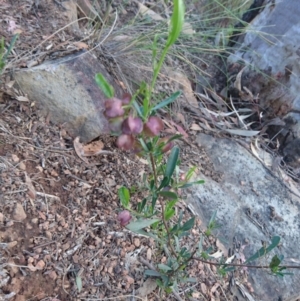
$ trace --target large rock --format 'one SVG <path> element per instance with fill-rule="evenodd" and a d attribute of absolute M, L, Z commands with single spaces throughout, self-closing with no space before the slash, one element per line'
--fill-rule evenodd
<path fill-rule="evenodd" d="M 300 75 L 300 7 L 298 1 L 287 1 L 276 0 L 270 1 L 262 11 L 251 23 L 248 27 L 245 35 L 241 37 L 233 54 L 228 57 L 229 70 L 235 68 L 240 63 L 240 71 L 244 65 L 249 66 L 243 71 L 242 82 L 242 86 L 246 87 L 255 95 L 259 94 L 259 106 L 263 113 L 263 118 L 270 119 L 277 117 L 281 118 L 285 123 L 284 127 L 280 126 L 274 127 L 279 134 L 277 137 L 283 143 L 283 147 L 294 140 L 294 138 L 300 138 L 300 83 L 299 79 Z M 300 168 L 300 162 L 290 162 Z M 293 148 L 289 146 L 288 150 Z"/>
<path fill-rule="evenodd" d="M 82 142 L 88 142 L 102 134 L 109 133 L 107 121 L 103 115 L 105 97 L 102 92 L 95 83 L 95 73 L 102 73 L 110 83 L 114 86 L 117 96 L 122 96 L 122 90 L 116 85 L 114 81 L 97 58 L 91 52 L 80 52 L 53 61 L 49 61 L 35 67 L 18 71 L 14 75 L 18 84 L 31 101 L 35 101 L 39 108 L 46 114 L 50 114 L 50 118 L 54 123 L 65 124 L 69 132 L 73 137 L 80 136 Z"/>
<path fill-rule="evenodd" d="M 202 177 L 205 181 L 204 185 L 194 187 L 190 200 L 201 219 L 205 228 L 213 212 L 217 210 L 217 222 L 222 226 L 216 230 L 217 235 L 227 248 L 232 248 L 234 241 L 240 241 L 242 245 L 248 243 L 244 250 L 247 258 L 262 247 L 262 241 L 270 243 L 272 236 L 281 236 L 282 246 L 275 249 L 275 253 L 284 255 L 284 265 L 300 265 L 300 250 L 299 246 L 300 240 L 300 198 L 290 191 L 280 179 L 272 174 L 267 168 L 248 151 L 232 140 L 214 138 L 204 134 L 200 134 L 197 141 L 205 150 L 209 156 L 217 173 L 222 174 L 222 179 L 218 182 L 206 177 Z M 249 269 L 250 277 L 254 290 L 255 300 L 269 301 L 288 300 L 287 298 L 295 295 L 300 296 L 300 271 L 296 269 L 289 271 L 295 274 L 291 276 L 286 276 L 282 279 L 271 275 L 266 271 L 255 269 Z M 255 264 L 268 264 L 271 257 L 257 262 Z"/>

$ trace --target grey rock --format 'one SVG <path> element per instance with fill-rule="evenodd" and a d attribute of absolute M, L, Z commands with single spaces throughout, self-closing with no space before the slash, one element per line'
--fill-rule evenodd
<path fill-rule="evenodd" d="M 218 182 L 206 177 L 202 177 L 205 181 L 204 185 L 194 187 L 189 200 L 200 217 L 204 226 L 208 224 L 210 218 L 215 210 L 217 210 L 217 222 L 222 225 L 215 233 L 227 249 L 232 247 L 234 241 L 239 241 L 243 244 L 248 243 L 244 250 L 246 258 L 253 254 L 262 247 L 262 241 L 270 243 L 272 236 L 281 236 L 282 247 L 275 249 L 275 253 L 284 255 L 284 265 L 300 265 L 300 251 L 299 247 L 300 237 L 300 198 L 291 192 L 284 184 L 281 179 L 275 176 L 259 161 L 245 149 L 237 143 L 228 139 L 218 139 L 201 133 L 196 140 L 203 147 L 209 156 L 217 173 L 223 174 L 222 179 Z M 283 300 L 295 295 L 300 295 L 300 273 L 298 269 L 292 270 L 294 276 L 286 276 L 282 279 L 272 276 L 268 272 L 257 269 L 249 269 L 250 280 L 254 288 L 255 301 L 278 301 L 281 296 Z M 257 263 L 268 265 L 270 258 Z"/>
<path fill-rule="evenodd" d="M 50 114 L 50 120 L 57 124 L 64 124 L 70 135 L 74 137 L 80 136 L 82 142 L 89 142 L 102 134 L 109 133 L 108 124 L 106 119 L 103 115 L 105 96 L 95 83 L 95 73 L 102 73 L 108 81 L 115 89 L 115 95 L 121 97 L 123 93 L 121 89 L 115 83 L 112 78 L 97 58 L 92 53 L 83 51 L 66 57 L 46 62 L 38 66 L 31 68 L 17 71 L 14 75 L 17 82 L 20 87 L 30 100 L 35 102 L 45 115 Z"/>
<path fill-rule="evenodd" d="M 255 95 L 259 94 L 259 103 L 260 107 L 264 108 L 263 114 L 271 119 L 277 116 L 283 119 L 286 123 L 285 130 L 291 131 L 295 138 L 300 138 L 300 83 L 299 79 L 300 75 L 300 7 L 298 1 L 287 1 L 276 0 L 270 1 L 262 11 L 251 23 L 248 27 L 245 35 L 241 37 L 233 54 L 230 55 L 228 59 L 229 69 L 242 61 L 241 68 L 244 64 L 248 67 L 243 72 L 242 86 L 246 87 Z M 293 162 L 300 167 L 299 162 Z"/>

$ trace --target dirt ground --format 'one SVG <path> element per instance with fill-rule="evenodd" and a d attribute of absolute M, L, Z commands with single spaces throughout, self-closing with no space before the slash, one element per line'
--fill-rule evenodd
<path fill-rule="evenodd" d="M 215 266 L 196 262 L 192 262 L 188 269 L 190 276 L 198 278 L 196 284 L 182 286 L 180 296 L 164 296 L 159 289 L 155 288 L 153 279 L 147 280 L 144 276 L 144 270 L 149 268 L 146 263 L 164 262 L 166 258 L 158 253 L 153 240 L 134 235 L 120 226 L 116 219 L 121 208 L 116 191 L 120 186 L 135 187 L 138 192 L 138 184 L 147 167 L 145 163 L 131 154 L 117 151 L 114 137 L 100 137 L 106 149 L 114 153 L 87 158 L 88 163 L 82 161 L 76 154 L 73 147 L 73 140 L 61 125 L 53 125 L 45 116 L 41 116 L 34 103 L 17 97 L 19 91 L 2 89 L 0 96 L 0 300 L 24 301 L 29 300 L 59 301 L 68 300 L 232 300 L 233 296 L 230 287 L 230 277 L 221 278 L 217 273 Z M 68 52 L 67 46 L 80 40 L 80 36 L 69 30 L 64 30 L 51 37 L 54 31 L 64 26 L 69 17 L 63 7 L 61 1 L 30 1 L 0 0 L 0 35 L 8 42 L 15 33 L 20 34 L 9 62 L 18 67 L 30 67 L 52 57 Z M 199 165 L 199 172 L 218 179 L 219 175 L 215 173 L 204 151 L 192 143 L 197 132 L 188 130 L 189 125 L 185 129 L 188 135 L 187 142 L 179 143 L 186 166 Z M 200 228 L 201 221 L 198 219 L 196 229 L 191 235 L 191 241 L 198 239 L 201 233 Z M 13 83 L 10 73 L 5 73 L 1 80 L 7 86 L 11 87 Z M 204 247 L 212 246 L 216 251 L 216 239 L 211 237 L 204 240 Z M 178 206 L 184 210 L 186 219 L 193 214 L 184 202 Z M 188 125 L 194 121 L 187 113 L 184 117 Z M 134 201 L 139 201 L 140 193 L 136 194 Z M 39 44 L 49 38 L 48 43 Z M 51 52 L 46 50 L 51 44 Z M 134 4 L 130 13 L 134 13 Z"/>

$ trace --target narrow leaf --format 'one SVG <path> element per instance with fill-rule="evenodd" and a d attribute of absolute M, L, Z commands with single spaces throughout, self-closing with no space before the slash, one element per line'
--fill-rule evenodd
<path fill-rule="evenodd" d="M 185 223 L 183 225 L 180 230 L 184 231 L 188 231 L 189 230 L 194 226 L 195 218 L 196 217 L 193 217 Z"/>
<path fill-rule="evenodd" d="M 158 189 L 159 190 L 169 185 L 170 179 L 170 178 L 165 176 L 162 181 Z"/>
<path fill-rule="evenodd" d="M 278 245 L 280 241 L 280 237 L 278 236 L 273 236 L 272 239 L 271 244 L 267 247 L 266 248 L 264 247 L 260 248 L 257 252 L 245 261 L 245 263 L 248 263 L 261 257 L 267 254 L 268 253 Z"/>
<path fill-rule="evenodd" d="M 157 110 L 166 106 L 173 102 L 180 96 L 181 93 L 182 92 L 178 91 L 174 93 L 169 97 L 158 104 L 152 108 L 151 113 L 157 111 Z"/>
<path fill-rule="evenodd" d="M 161 277 L 161 273 L 158 272 L 153 270 L 145 270 L 145 275 L 149 276 L 160 277 Z"/>
<path fill-rule="evenodd" d="M 172 14 L 170 26 L 170 31 L 168 39 L 166 45 L 166 47 L 170 47 L 178 38 L 183 26 L 184 20 L 185 9 L 183 0 L 174 0 L 173 14 Z"/>
<path fill-rule="evenodd" d="M 167 199 L 178 199 L 178 195 L 174 192 L 170 191 L 159 191 L 158 194 L 163 197 Z"/>
<path fill-rule="evenodd" d="M 184 184 L 180 186 L 178 186 L 178 188 L 182 188 L 182 189 L 190 187 L 197 184 L 203 184 L 206 182 L 203 180 L 198 180 L 198 181 L 187 183 Z"/>
<path fill-rule="evenodd" d="M 97 84 L 107 98 L 112 98 L 114 95 L 114 89 L 107 81 L 104 76 L 100 73 L 98 73 L 97 75 L 96 73 L 95 79 Z"/>
<path fill-rule="evenodd" d="M 143 202 L 138 203 L 138 211 L 140 214 L 143 210 L 146 204 L 147 199 L 145 198 L 141 201 Z"/>
<path fill-rule="evenodd" d="M 172 176 L 176 166 L 179 155 L 179 148 L 174 146 L 169 157 L 167 163 L 165 174 L 165 176 L 170 178 Z"/>
<path fill-rule="evenodd" d="M 147 227 L 153 224 L 154 223 L 159 221 L 159 219 L 146 219 L 142 220 L 139 220 L 132 222 L 128 225 L 125 227 L 129 230 L 133 232 L 135 232 L 139 230 Z"/>
<path fill-rule="evenodd" d="M 172 269 L 172 268 L 164 264 L 158 264 L 158 268 L 164 271 L 165 272 L 173 270 Z"/>
<path fill-rule="evenodd" d="M 167 221 L 171 219 L 174 215 L 175 213 L 175 209 L 168 209 L 170 210 L 166 210 L 164 216 L 165 220 Z"/>

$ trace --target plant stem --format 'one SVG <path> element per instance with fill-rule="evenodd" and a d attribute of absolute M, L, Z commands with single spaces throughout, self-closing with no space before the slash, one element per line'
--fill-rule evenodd
<path fill-rule="evenodd" d="M 271 267 L 267 265 L 265 266 L 255 265 L 239 264 L 229 263 L 231 264 L 220 263 L 216 263 L 201 259 L 202 258 L 195 257 L 190 258 L 204 263 L 205 263 L 217 266 L 221 266 L 236 267 L 240 267 L 255 268 L 264 269 L 268 269 Z M 282 267 L 292 269 L 300 269 L 300 266 L 278 266 L 279 268 Z"/>
<path fill-rule="evenodd" d="M 162 220 L 165 228 L 167 232 L 168 242 L 169 248 L 170 246 L 171 251 L 176 258 L 178 258 L 178 256 L 175 251 L 171 242 L 171 234 L 166 220 L 165 219 L 165 210 L 163 201 L 160 197 L 160 202 L 162 210 Z M 150 153 L 150 159 L 154 176 L 154 178 L 156 189 L 158 186 L 158 180 L 156 170 L 156 166 L 154 157 L 152 153 Z"/>
<path fill-rule="evenodd" d="M 158 185 L 158 182 L 156 170 L 155 160 L 153 155 L 154 154 L 150 153 L 150 159 L 151 163 L 154 176 L 154 178 L 156 189 Z"/>

